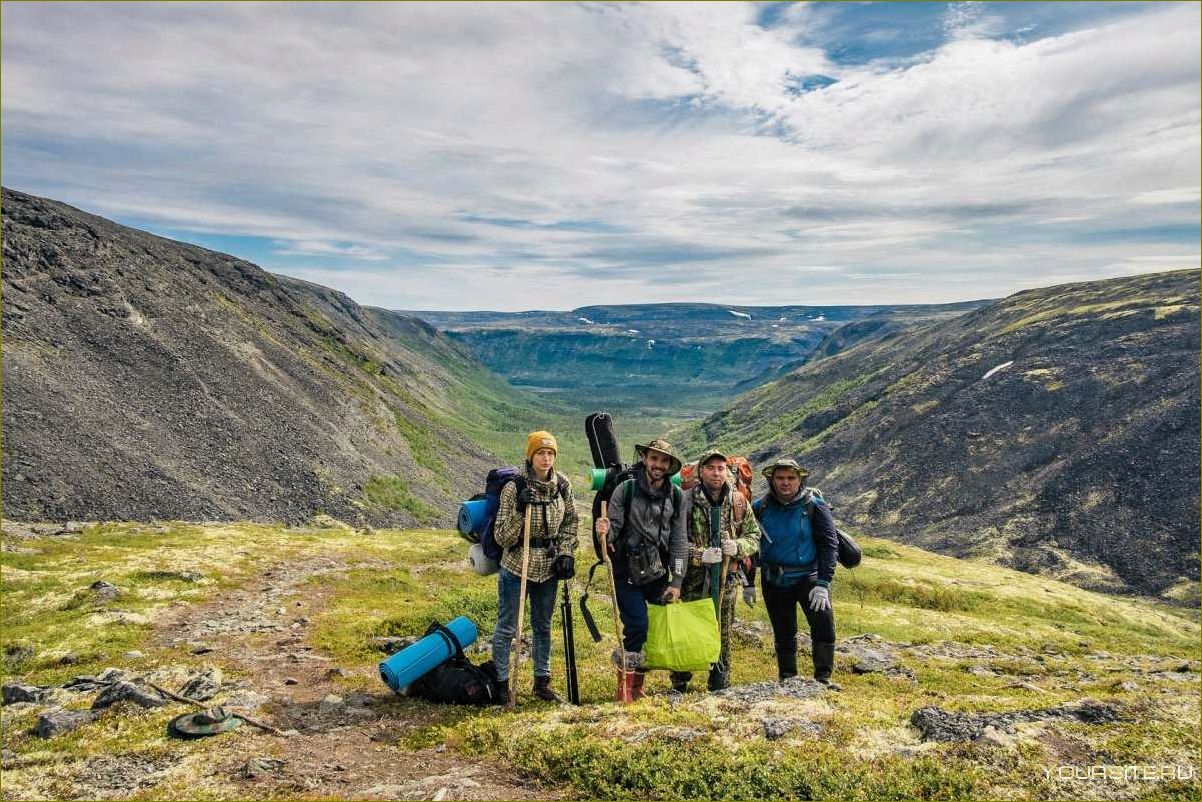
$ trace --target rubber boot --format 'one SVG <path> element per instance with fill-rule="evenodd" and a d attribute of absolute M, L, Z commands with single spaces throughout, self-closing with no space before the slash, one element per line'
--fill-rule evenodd
<path fill-rule="evenodd" d="M 506 680 L 499 680 L 497 683 L 497 688 L 496 703 L 500 705 L 508 705 L 510 696 L 509 681 L 507 678 Z"/>
<path fill-rule="evenodd" d="M 638 701 L 646 696 L 643 687 L 646 675 L 644 671 L 634 671 L 632 676 L 630 697 L 632 701 Z"/>
<path fill-rule="evenodd" d="M 542 700 L 554 702 L 558 704 L 563 704 L 563 699 L 554 690 L 551 686 L 551 680 L 550 676 L 534 676 L 533 695 Z"/>
<path fill-rule="evenodd" d="M 693 676 L 691 672 L 679 672 L 673 671 L 670 676 L 673 691 L 682 695 L 688 692 L 688 685 Z"/>
<path fill-rule="evenodd" d="M 710 668 L 707 686 L 709 691 L 717 691 L 729 687 L 729 677 L 728 672 L 716 665 Z"/>
<path fill-rule="evenodd" d="M 778 676 L 781 681 L 797 676 L 797 653 L 795 645 L 790 649 L 782 649 L 778 648 L 776 651 L 776 659 L 778 666 Z"/>
<path fill-rule="evenodd" d="M 814 679 L 823 684 L 830 684 L 830 679 L 834 669 L 835 661 L 835 644 L 814 642 L 812 646 L 812 652 L 814 671 Z"/>
<path fill-rule="evenodd" d="M 632 703 L 632 687 L 635 672 L 624 672 L 619 668 L 617 672 L 617 688 L 614 702 L 628 703 Z"/>

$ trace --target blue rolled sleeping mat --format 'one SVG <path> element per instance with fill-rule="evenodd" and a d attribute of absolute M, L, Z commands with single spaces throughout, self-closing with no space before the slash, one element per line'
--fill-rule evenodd
<path fill-rule="evenodd" d="M 402 689 L 438 666 L 456 653 L 455 645 L 444 633 L 435 631 L 399 652 L 392 655 L 378 665 L 381 678 L 393 692 L 401 693 Z M 459 616 L 449 622 L 446 626 L 454 635 L 462 649 L 468 648 L 477 638 L 477 626 L 465 616 Z"/>
<path fill-rule="evenodd" d="M 489 499 L 468 500 L 461 503 L 458 514 L 457 525 L 459 532 L 464 535 L 479 534 L 483 532 L 489 513 Z"/>

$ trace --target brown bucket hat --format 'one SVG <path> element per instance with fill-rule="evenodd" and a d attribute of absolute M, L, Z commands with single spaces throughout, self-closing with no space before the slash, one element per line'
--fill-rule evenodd
<path fill-rule="evenodd" d="M 215 707 L 203 711 L 183 714 L 172 719 L 168 725 L 168 733 L 176 738 L 192 739 L 215 735 L 235 729 L 242 724 L 242 719 L 223 707 Z"/>
<path fill-rule="evenodd" d="M 681 470 L 683 463 L 678 457 L 674 455 L 672 447 L 668 442 L 662 439 L 655 439 L 646 444 L 636 444 L 635 449 L 636 453 L 641 460 L 645 455 L 648 450 L 654 450 L 664 454 L 669 457 L 670 463 L 668 474 L 672 475 L 677 473 Z"/>
<path fill-rule="evenodd" d="M 808 478 L 810 472 L 806 469 L 801 467 L 796 460 L 785 458 L 779 458 L 762 470 L 762 475 L 770 480 L 777 469 L 784 468 L 796 471 L 803 482 Z"/>

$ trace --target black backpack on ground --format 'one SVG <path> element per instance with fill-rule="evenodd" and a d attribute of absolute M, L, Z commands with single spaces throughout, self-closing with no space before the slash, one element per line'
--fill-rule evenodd
<path fill-rule="evenodd" d="M 491 659 L 480 666 L 474 665 L 465 655 L 457 638 L 451 630 L 435 620 L 424 634 L 440 633 L 454 652 L 451 657 L 409 685 L 409 694 L 436 703 L 474 705 L 484 706 L 498 703 L 498 679 L 495 667 Z"/>

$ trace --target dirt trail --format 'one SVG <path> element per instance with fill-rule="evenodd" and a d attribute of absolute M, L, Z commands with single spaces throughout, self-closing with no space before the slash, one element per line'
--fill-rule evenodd
<path fill-rule="evenodd" d="M 374 667 L 342 667 L 308 643 L 314 620 L 327 602 L 328 593 L 315 585 L 300 586 L 313 575 L 345 571 L 349 564 L 330 557 L 278 563 L 241 587 L 210 603 L 182 608 L 162 624 L 158 637 L 159 646 L 186 646 L 223 670 L 229 678 L 229 707 L 258 708 L 256 718 L 293 734 L 286 738 L 258 732 L 212 738 L 215 759 L 209 774 L 229 778 L 245 797 L 436 799 L 559 799 L 559 794 L 519 777 L 508 767 L 465 758 L 439 746 L 414 752 L 397 748 L 400 737 L 422 724 L 423 708 L 395 697 L 376 679 Z M 373 678 L 377 688 L 370 692 L 348 692 L 345 677 Z M 251 758 L 282 761 L 282 765 L 266 762 L 248 775 L 244 768 Z"/>

